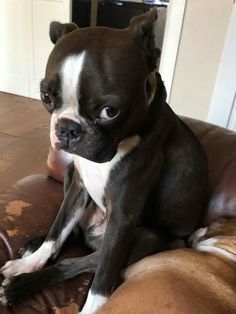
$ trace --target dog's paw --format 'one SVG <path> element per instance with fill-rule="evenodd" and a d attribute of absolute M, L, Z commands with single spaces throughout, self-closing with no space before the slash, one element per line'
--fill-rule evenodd
<path fill-rule="evenodd" d="M 5 291 L 4 287 L 0 287 L 0 303 L 5 306 L 9 305 L 8 304 L 8 303 L 7 299 L 5 295 Z"/>
<path fill-rule="evenodd" d="M 17 276 L 10 279 L 5 279 L 2 283 L 1 287 L 0 288 L 0 303 L 5 306 L 11 306 L 16 304 L 28 297 L 28 296 L 32 294 L 32 289 L 29 284 L 28 286 L 27 276 L 30 274 L 23 274 L 18 276 Z"/>
<path fill-rule="evenodd" d="M 3 278 L 10 278 L 14 276 L 16 276 L 23 273 L 29 273 L 40 269 L 44 266 L 44 262 L 41 261 L 33 255 L 31 255 L 21 259 L 17 259 L 15 260 L 9 261 L 0 269 L 0 273 L 5 277 Z"/>
<path fill-rule="evenodd" d="M 6 295 L 6 290 L 7 288 L 10 284 L 11 280 L 9 279 L 5 279 L 4 281 L 3 279 L 0 289 L 0 303 L 5 306 L 10 305 L 10 301 L 9 303 Z"/>
<path fill-rule="evenodd" d="M 79 313 L 84 314 L 95 314 L 98 309 L 107 301 L 107 297 L 101 295 L 95 294 L 90 290 L 88 294 L 88 296 L 84 306 L 81 312 Z"/>

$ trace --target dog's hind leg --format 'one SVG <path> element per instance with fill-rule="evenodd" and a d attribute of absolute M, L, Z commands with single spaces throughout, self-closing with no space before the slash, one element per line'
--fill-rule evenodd
<path fill-rule="evenodd" d="M 126 260 L 123 265 L 120 273 L 120 277 L 118 281 L 113 284 L 113 289 L 123 281 L 120 279 L 124 279 L 126 274 L 127 273 L 125 269 L 132 264 L 137 262 L 143 258 L 147 256 L 164 250 L 171 249 L 184 246 L 184 242 L 179 239 L 171 239 L 167 237 L 163 234 L 159 233 L 154 230 L 142 227 L 140 227 L 135 229 L 132 238 L 131 244 L 130 244 Z M 96 294 L 90 289 L 86 302 L 84 307 L 81 313 L 93 313 L 94 310 L 90 310 L 96 306 L 96 310 L 100 306 L 100 302 L 105 303 L 107 298 L 102 295 Z M 107 272 L 107 268 L 103 268 L 105 275 L 110 274 Z M 121 256 L 117 255 L 117 260 Z"/>
<path fill-rule="evenodd" d="M 4 277 L 7 278 L 18 275 L 22 273 L 28 273 L 37 270 L 41 268 L 45 265 L 49 258 L 58 254 L 62 246 L 66 239 L 73 229 L 77 224 L 82 216 L 90 198 L 87 192 L 79 178 L 78 174 L 75 170 L 72 181 L 67 191 L 63 202 L 61 206 L 58 214 L 50 231 L 42 245 L 33 253 L 20 259 L 15 260 L 7 262 L 0 270 Z"/>
<path fill-rule="evenodd" d="M 0 302 L 7 304 L 16 304 L 23 300 L 42 288 L 50 286 L 74 277 L 85 272 L 95 272 L 98 263 L 100 251 L 96 251 L 95 253 L 79 258 L 71 258 L 63 260 L 53 265 L 35 272 L 26 274 L 22 274 L 12 278 L 9 282 L 5 281 L 0 291 Z M 165 240 L 154 232 L 148 229 L 142 228 L 136 228 L 128 257 L 128 259 L 123 267 L 125 267 L 137 261 L 146 256 L 161 250 L 166 244 Z"/>
<path fill-rule="evenodd" d="M 132 241 L 130 250 L 128 254 L 127 260 L 125 265 L 128 266 L 149 255 L 165 250 L 169 244 L 169 240 L 167 239 L 162 235 L 151 229 L 146 228 L 142 227 L 139 227 L 135 229 L 134 236 Z"/>
<path fill-rule="evenodd" d="M 23 300 L 42 288 L 50 286 L 74 277 L 85 272 L 90 272 L 94 273 L 98 264 L 100 251 L 96 251 L 96 252 L 86 256 L 78 258 L 71 258 L 60 261 L 56 264 L 32 273 L 22 274 L 12 278 L 9 282 L 5 281 L 0 289 L 0 301 L 5 304 L 15 304 Z M 140 227 L 136 229 L 134 235 L 126 263 L 125 264 L 123 269 L 144 257 L 150 255 L 167 248 L 171 248 L 172 242 L 166 239 L 152 230 Z"/>

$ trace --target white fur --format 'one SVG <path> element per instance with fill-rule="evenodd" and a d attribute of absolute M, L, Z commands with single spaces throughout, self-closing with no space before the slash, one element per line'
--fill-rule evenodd
<path fill-rule="evenodd" d="M 227 251 L 222 248 L 218 247 L 217 247 L 214 245 L 217 241 L 217 239 L 211 238 L 200 242 L 196 244 L 195 248 L 198 250 L 211 253 L 215 253 L 220 255 L 234 262 L 236 262 L 236 257 L 234 254 Z"/>
<path fill-rule="evenodd" d="M 137 135 L 124 140 L 119 144 L 118 148 L 117 153 L 111 161 L 103 163 L 96 163 L 83 158 L 79 156 L 74 156 L 74 160 L 76 168 L 78 169 L 81 176 L 84 184 L 88 192 L 97 205 L 106 213 L 106 209 L 104 205 L 103 199 L 106 186 L 109 176 L 111 171 L 120 160 L 127 154 L 136 146 L 138 145 L 140 139 Z"/>
<path fill-rule="evenodd" d="M 59 142 L 58 138 L 57 138 L 55 129 L 58 119 L 64 118 L 68 118 L 75 121 L 79 123 L 82 119 L 79 115 L 79 106 L 78 101 L 79 95 L 80 77 L 83 67 L 86 53 L 83 52 L 77 55 L 71 55 L 66 58 L 63 63 L 60 71 L 61 85 L 62 105 L 60 109 L 56 110 L 52 113 L 51 119 L 50 134 L 50 138 L 52 147 L 55 148 L 57 142 Z"/>
<path fill-rule="evenodd" d="M 55 127 L 57 122 L 58 116 L 57 112 L 55 111 L 54 111 L 51 116 L 50 127 L 50 137 L 51 147 L 52 145 L 53 149 L 56 149 L 56 145 L 59 141 L 59 140 L 56 135 L 56 132 Z"/>
<path fill-rule="evenodd" d="M 200 228 L 198 229 L 194 232 L 193 232 L 189 238 L 189 242 L 190 242 L 192 247 L 195 247 L 199 241 L 205 234 L 207 231 L 207 227 L 203 228 Z"/>
<path fill-rule="evenodd" d="M 2 286 L 0 289 L 0 300 L 1 304 L 4 304 L 2 305 L 7 306 L 8 302 L 8 301 L 5 295 L 5 290 Z"/>
<path fill-rule="evenodd" d="M 65 59 L 65 60 L 61 68 L 60 74 L 61 78 L 62 86 L 62 96 L 63 106 L 64 104 L 68 105 L 76 110 L 78 110 L 78 101 L 79 81 L 83 66 L 85 56 L 85 52 L 80 53 L 82 54 L 76 55 L 71 55 Z"/>
<path fill-rule="evenodd" d="M 207 227 L 202 228 L 204 227 L 200 228 L 193 234 L 199 239 L 205 235 L 208 229 Z"/>
<path fill-rule="evenodd" d="M 83 308 L 81 312 L 79 313 L 84 314 L 93 314 L 106 302 L 108 298 L 104 296 L 96 294 L 93 294 L 93 293 L 90 288 L 87 299 Z"/>
<path fill-rule="evenodd" d="M 78 222 L 84 212 L 84 207 L 77 209 L 75 214 L 70 220 L 67 225 L 63 228 L 59 238 L 57 246 L 61 247 L 64 242 L 67 238 L 68 236 L 72 231 Z"/>
<path fill-rule="evenodd" d="M 52 255 L 54 246 L 54 241 L 47 241 L 49 242 L 44 242 L 40 248 L 32 254 L 24 257 L 20 259 L 9 261 L 2 267 L 0 271 L 3 275 L 6 278 L 10 278 L 17 275 L 24 273 L 29 273 L 31 272 L 42 268 L 50 257 Z"/>

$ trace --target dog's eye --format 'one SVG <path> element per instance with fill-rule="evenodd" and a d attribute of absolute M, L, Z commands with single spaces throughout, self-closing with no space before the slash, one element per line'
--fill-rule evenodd
<path fill-rule="evenodd" d="M 102 120 L 111 120 L 115 118 L 119 115 L 119 109 L 116 108 L 111 106 L 107 106 L 103 108 L 100 114 L 99 118 Z"/>
<path fill-rule="evenodd" d="M 40 94 L 41 98 L 44 103 L 48 105 L 52 105 L 52 102 L 47 92 L 41 91 Z"/>

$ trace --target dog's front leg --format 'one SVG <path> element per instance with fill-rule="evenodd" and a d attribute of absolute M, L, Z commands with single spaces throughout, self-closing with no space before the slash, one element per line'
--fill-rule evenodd
<path fill-rule="evenodd" d="M 84 314 L 90 314 L 95 313 L 98 308 L 106 302 L 111 293 L 117 285 L 121 270 L 125 263 L 133 236 L 135 227 L 137 223 L 139 209 L 138 208 L 134 214 L 128 214 L 126 211 L 118 212 L 116 208 L 112 208 L 112 212 L 109 221 L 102 246 L 100 258 L 92 286 L 88 294 L 87 300 L 81 313 Z"/>
<path fill-rule="evenodd" d="M 129 161 L 127 158 L 127 167 L 119 168 L 119 175 L 113 178 L 106 190 L 108 196 L 106 202 L 107 207 L 110 214 L 107 227 L 101 249 L 100 257 L 96 271 L 93 283 L 91 287 L 85 304 L 82 310 L 81 314 L 94 314 L 106 301 L 118 284 L 121 274 L 121 270 L 125 266 L 135 233 L 135 229 L 142 216 L 143 209 L 151 187 L 154 182 L 158 182 L 160 175 L 164 159 L 162 152 L 158 146 L 155 152 L 149 156 L 151 160 L 143 159 L 142 149 L 135 154 L 135 166 L 132 157 Z M 137 181 L 137 170 L 142 174 Z M 127 168 L 131 169 L 127 175 Z"/>
<path fill-rule="evenodd" d="M 31 254 L 30 255 L 28 251 L 23 258 L 9 261 L 2 267 L 0 271 L 3 275 L 7 279 L 22 273 L 28 273 L 34 271 L 43 267 L 51 256 L 57 255 L 64 242 L 74 227 L 78 222 L 86 207 L 89 197 L 88 193 L 79 180 L 77 173 L 75 172 L 70 185 L 66 193 L 65 197 L 55 221 L 48 235 L 43 243 L 36 251 Z"/>

